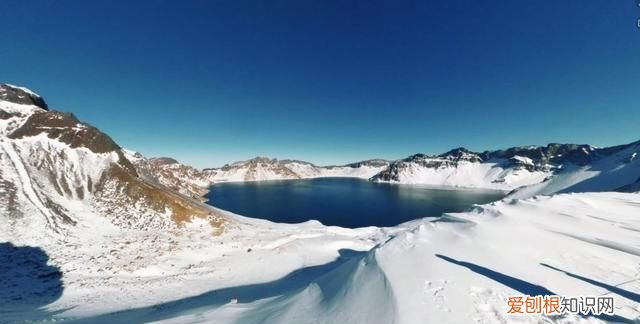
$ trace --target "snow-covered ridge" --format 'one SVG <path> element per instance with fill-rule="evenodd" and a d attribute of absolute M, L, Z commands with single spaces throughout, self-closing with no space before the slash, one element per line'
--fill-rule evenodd
<path fill-rule="evenodd" d="M 146 158 L 138 152 L 124 149 L 124 152 L 128 160 L 132 162 L 135 167 L 138 174 L 143 178 L 148 181 L 162 185 L 182 194 L 200 201 L 204 201 L 203 196 L 208 192 L 208 188 L 211 184 L 207 173 L 199 170 L 187 165 L 183 165 L 173 158 Z"/>
<path fill-rule="evenodd" d="M 42 97 L 29 89 L 24 87 L 20 87 L 8 84 L 4 84 L 0 83 L 0 100 L 7 102 L 23 105 L 34 106 L 47 110 L 48 106 Z"/>
<path fill-rule="evenodd" d="M 317 166 L 311 163 L 297 160 L 281 160 L 264 157 L 258 157 L 250 160 L 240 161 L 217 168 L 207 168 L 200 170 L 181 163 L 172 158 L 146 158 L 136 152 L 125 150 L 128 158 L 135 165 L 137 172 L 147 179 L 164 185 L 189 196 L 196 198 L 200 197 L 206 193 L 209 186 L 223 182 L 232 182 L 284 180 L 326 177 L 353 177 L 367 179 L 384 169 L 390 162 L 382 160 L 372 160 L 359 162 L 341 166 Z"/>
<path fill-rule="evenodd" d="M 380 182 L 493 189 L 519 192 L 517 197 L 528 197 L 534 194 L 549 194 L 557 192 L 576 192 L 606 190 L 629 191 L 638 191 L 640 186 L 640 172 L 637 167 L 638 142 L 606 148 L 597 148 L 589 145 L 563 144 L 552 143 L 545 146 L 525 146 L 478 153 L 462 148 L 457 148 L 439 155 L 416 154 L 397 161 L 369 160 L 338 166 L 319 166 L 299 160 L 281 160 L 263 157 L 231 163 L 219 168 L 198 169 L 182 164 L 171 158 L 159 158 L 129 157 L 135 163 L 139 172 L 160 183 L 195 198 L 200 197 L 207 192 L 207 188 L 215 183 L 297 179 L 324 177 L 354 177 Z M 589 179 L 596 176 L 604 183 L 598 184 Z M 588 180 L 593 184 L 582 186 L 577 183 Z"/>
<path fill-rule="evenodd" d="M 178 194 L 163 186 L 150 183 L 139 177 L 135 169 L 120 148 L 110 137 L 91 125 L 81 122 L 71 114 L 47 110 L 36 104 L 45 103 L 43 99 L 21 89 L 1 84 L 2 94 L 0 99 L 0 205 L 3 216 L 8 216 L 11 221 L 6 222 L 5 229 L 18 236 L 48 233 L 63 234 L 73 230 L 87 214 L 92 219 L 108 220 L 114 227 L 129 228 L 172 228 L 194 217 L 217 219 L 213 210 Z"/>
<path fill-rule="evenodd" d="M 275 180 L 313 178 L 320 177 L 355 177 L 368 179 L 388 165 L 388 161 L 380 160 L 365 161 L 341 166 L 317 166 L 311 163 L 297 160 L 284 160 L 272 159 L 264 157 L 258 157 L 250 160 L 238 162 L 215 169 L 205 169 L 209 176 L 212 182 L 247 181 Z"/>
<path fill-rule="evenodd" d="M 417 154 L 402 160 L 394 161 L 388 168 L 372 177 L 373 181 L 415 184 L 445 185 L 450 186 L 488 188 L 506 190 L 512 190 L 532 186 L 544 187 L 548 189 L 524 189 L 520 191 L 522 197 L 529 196 L 534 193 L 543 193 L 547 194 L 562 191 L 573 192 L 607 190 L 618 190 L 640 178 L 640 172 L 634 158 L 639 149 L 637 143 L 604 148 L 596 148 L 590 145 L 560 144 L 551 143 L 546 146 L 537 146 L 517 147 L 501 150 L 478 153 L 459 148 L 440 155 L 432 156 Z M 587 180 L 601 174 L 600 180 L 610 184 L 595 184 L 592 186 L 577 186 L 578 182 Z M 555 179 L 561 179 L 567 185 L 559 185 Z"/>

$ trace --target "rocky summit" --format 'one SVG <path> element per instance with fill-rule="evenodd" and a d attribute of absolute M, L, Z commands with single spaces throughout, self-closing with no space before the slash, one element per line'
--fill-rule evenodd
<path fill-rule="evenodd" d="M 0 100 L 19 104 L 36 106 L 45 110 L 49 110 L 48 106 L 43 98 L 35 93 L 25 88 L 21 87 L 14 86 L 9 84 L 4 84 L 0 83 Z"/>

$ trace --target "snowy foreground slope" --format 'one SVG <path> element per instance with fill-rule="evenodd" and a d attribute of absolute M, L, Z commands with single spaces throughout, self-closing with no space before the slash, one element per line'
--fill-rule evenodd
<path fill-rule="evenodd" d="M 640 321 L 640 197 L 638 185 L 637 143 L 602 150 L 583 146 L 563 146 L 478 154 L 459 149 L 438 157 L 418 156 L 399 162 L 370 161 L 333 172 L 342 175 L 350 169 L 358 177 L 363 167 L 383 169 L 384 181 L 395 181 L 395 175 L 407 176 L 406 167 L 465 170 L 467 163 L 482 167 L 489 161 L 500 161 L 501 175 L 490 179 L 521 185 L 527 184 L 509 177 L 511 171 L 526 175 L 544 173 L 547 180 L 516 191 L 511 195 L 555 194 L 521 199 L 509 198 L 465 212 L 412 221 L 395 227 L 349 229 L 329 227 L 313 221 L 300 224 L 280 224 L 243 217 L 203 205 L 196 200 L 205 170 L 197 170 L 162 159 L 149 160 L 119 147 L 107 135 L 67 114 L 50 111 L 43 99 L 29 90 L 0 84 L 0 294 L 0 323 L 48 322 L 83 323 L 461 323 L 584 323 Z M 549 294 L 572 296 L 614 296 L 615 314 L 596 317 L 507 315 L 507 296 Z M 269 160 L 235 164 L 247 174 L 259 175 L 278 171 L 283 164 L 298 175 L 313 176 L 332 175 L 329 171 L 314 172 L 305 162 Z M 476 178 L 457 175 L 456 182 Z M 233 165 L 224 172 L 231 178 Z M 555 192 L 592 191 L 588 193 L 560 193 Z M 617 190 L 629 192 L 598 192 L 605 190 Z"/>
<path fill-rule="evenodd" d="M 174 250 L 163 252 L 156 266 L 130 273 L 124 270 L 92 276 L 88 268 L 69 274 L 71 279 L 60 300 L 49 306 L 55 309 L 77 306 L 55 318 L 92 323 L 157 321 L 171 323 L 522 323 L 558 322 L 565 323 L 629 322 L 640 317 L 640 218 L 640 195 L 625 193 L 560 194 L 524 200 L 507 200 L 477 207 L 470 212 L 445 215 L 441 218 L 417 220 L 391 229 L 373 229 L 349 230 L 322 226 L 315 224 L 283 225 L 237 217 L 239 227 L 207 244 L 207 239 L 193 234 L 171 238 L 177 242 Z M 547 318 L 541 316 L 507 315 L 507 296 L 553 294 L 572 296 L 614 296 L 616 308 L 614 316 L 586 317 L 570 316 Z"/>

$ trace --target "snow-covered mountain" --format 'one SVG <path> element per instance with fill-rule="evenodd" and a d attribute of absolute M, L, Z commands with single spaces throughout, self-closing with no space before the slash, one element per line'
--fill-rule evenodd
<path fill-rule="evenodd" d="M 297 179 L 323 177 L 355 177 L 368 179 L 388 166 L 389 162 L 384 160 L 370 160 L 339 166 L 317 166 L 311 163 L 297 160 L 280 160 L 263 157 L 258 157 L 250 160 L 237 162 L 215 169 L 204 169 L 203 171 L 211 182 L 250 181 Z"/>
<path fill-rule="evenodd" d="M 638 143 L 602 149 L 589 146 L 555 144 L 481 153 L 457 149 L 438 156 L 417 155 L 392 163 L 375 159 L 344 166 L 320 167 L 300 161 L 260 158 L 215 169 L 198 170 L 168 158 L 145 158 L 135 152 L 122 150 L 109 136 L 69 114 L 51 111 L 41 97 L 27 89 L 0 83 L 0 311 L 0 322 L 140 323 L 145 322 L 206 323 L 571 323 L 636 322 L 640 319 L 639 270 L 640 194 L 630 193 L 640 190 Z M 510 189 L 524 185 L 508 198 L 464 212 L 416 220 L 390 228 L 350 229 L 324 226 L 314 221 L 297 224 L 281 224 L 234 215 L 202 204 L 195 200 L 208 185 L 215 182 L 299 178 L 325 176 L 351 176 L 391 182 L 487 187 Z M 587 316 L 508 315 L 507 296 L 553 294 L 565 296 L 614 296 L 615 315 Z M 552 195 L 521 199 L 539 193 Z M 554 193 L 595 191 L 590 193 Z"/>
<path fill-rule="evenodd" d="M 562 167 L 557 169 L 553 176 L 540 183 L 531 185 L 517 190 L 510 196 L 515 197 L 529 197 L 542 194 L 547 195 L 556 193 L 573 192 L 623 191 L 634 192 L 639 190 L 640 176 L 640 141 L 633 143 L 605 148 L 593 148 L 587 152 L 589 157 L 583 163 L 571 161 L 565 162 Z"/>
<path fill-rule="evenodd" d="M 545 146 L 512 147 L 507 149 L 478 153 L 462 148 L 457 148 L 443 154 L 432 156 L 419 153 L 398 161 L 370 160 L 339 166 L 317 166 L 311 163 L 297 160 L 282 160 L 260 157 L 245 161 L 240 161 L 217 168 L 198 170 L 169 158 L 146 158 L 132 152 L 127 155 L 139 173 L 148 179 L 162 184 L 186 195 L 200 199 L 211 185 L 221 182 L 235 182 L 298 179 L 324 177 L 355 177 L 380 182 L 473 188 L 479 188 L 514 191 L 514 197 L 528 197 L 538 194 L 552 194 L 557 192 L 614 191 L 640 191 L 640 172 L 638 165 L 639 142 L 629 144 L 606 148 L 597 148 L 589 145 L 563 144 L 552 143 Z"/>
<path fill-rule="evenodd" d="M 85 216 L 107 220 L 115 226 L 123 228 L 172 228 L 195 217 L 210 219 L 214 224 L 218 217 L 208 207 L 176 193 L 161 185 L 147 181 L 140 177 L 121 149 L 110 137 L 94 127 L 80 121 L 72 114 L 48 110 L 45 100 L 27 89 L 0 83 L 0 207 L 3 215 L 8 215 L 8 222 L 2 222 L 2 232 L 14 235 L 36 235 L 49 232 L 65 233 Z"/>
<path fill-rule="evenodd" d="M 311 163 L 297 160 L 280 160 L 263 157 L 257 157 L 250 160 L 237 162 L 218 168 L 207 168 L 200 170 L 188 165 L 183 164 L 172 158 L 167 157 L 153 158 L 147 158 L 137 152 L 125 149 L 123 151 L 127 159 L 131 161 L 136 171 L 141 177 L 150 182 L 160 184 L 189 197 L 202 201 L 210 186 L 222 182 L 233 182 L 285 180 L 325 177 L 354 177 L 367 179 L 386 167 L 390 162 L 383 160 L 370 160 L 339 166 L 317 166 Z"/>
<path fill-rule="evenodd" d="M 128 159 L 134 166 L 138 174 L 147 181 L 160 184 L 184 195 L 204 202 L 203 196 L 208 192 L 208 188 L 212 183 L 209 178 L 209 174 L 187 165 L 182 164 L 175 159 L 166 157 L 154 158 L 146 158 L 140 153 L 125 149 L 123 151 Z"/>
<path fill-rule="evenodd" d="M 640 177 L 639 163 L 635 157 L 640 150 L 639 142 L 631 144 L 599 149 L 589 145 L 563 144 L 549 144 L 545 146 L 516 147 L 503 150 L 478 153 L 461 148 L 455 149 L 440 155 L 432 156 L 418 154 L 391 163 L 388 168 L 372 177 L 372 181 L 485 188 L 512 190 L 520 188 L 521 197 L 542 193 L 595 191 L 606 190 L 619 190 L 631 184 Z"/>

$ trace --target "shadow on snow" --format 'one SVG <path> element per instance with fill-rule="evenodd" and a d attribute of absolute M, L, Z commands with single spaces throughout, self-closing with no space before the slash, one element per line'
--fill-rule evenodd
<path fill-rule="evenodd" d="M 612 293 L 616 294 L 631 300 L 635 302 L 640 303 L 640 294 L 625 290 L 618 287 L 575 274 L 566 271 L 544 263 L 539 264 L 550 269 L 561 272 L 571 277 L 605 289 Z"/>
<path fill-rule="evenodd" d="M 322 265 L 308 267 L 297 270 L 280 279 L 270 282 L 218 289 L 198 295 L 151 306 L 120 311 L 87 318 L 80 318 L 70 321 L 80 323 L 131 323 L 150 322 L 164 320 L 196 311 L 215 308 L 227 304 L 233 299 L 237 299 L 238 303 L 248 303 L 267 298 L 280 296 L 305 289 L 311 283 L 353 258 L 365 256 L 366 252 L 343 249 L 339 251 L 340 255 L 335 261 Z"/>
<path fill-rule="evenodd" d="M 524 295 L 534 296 L 543 295 L 558 295 L 542 286 L 531 283 L 475 264 L 469 262 L 461 261 L 442 255 L 436 254 L 435 256 L 446 261 L 466 268 L 476 273 L 486 277 L 519 292 Z M 584 317 L 594 317 L 603 321 L 619 323 L 634 323 L 634 321 L 620 316 L 603 314 L 599 315 L 595 315 L 581 316 Z M 553 316 L 552 319 L 557 319 L 563 316 Z M 578 279 L 588 279 L 582 277 Z M 556 268 L 552 268 L 555 270 L 560 270 Z M 546 265 L 542 264 L 545 266 L 550 267 Z"/>
<path fill-rule="evenodd" d="M 59 268 L 48 264 L 49 257 L 43 250 L 37 247 L 23 246 L 16 246 L 8 242 L 2 242 L 0 248 L 0 322 L 6 323 L 43 320 L 49 318 L 59 312 L 51 312 L 44 310 L 43 306 L 50 304 L 58 299 L 63 293 L 62 274 Z"/>

